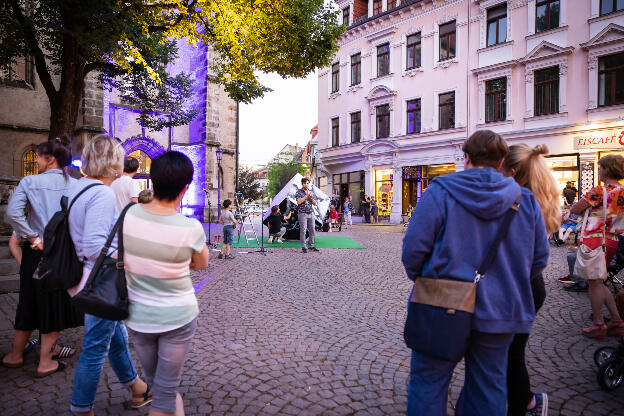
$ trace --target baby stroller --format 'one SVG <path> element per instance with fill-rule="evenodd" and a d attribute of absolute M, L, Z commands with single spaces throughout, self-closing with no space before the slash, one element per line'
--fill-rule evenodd
<path fill-rule="evenodd" d="M 616 296 L 622 288 L 618 289 L 617 285 L 623 286 L 624 284 L 621 278 L 618 277 L 618 275 L 624 268 L 624 235 L 618 235 L 618 246 L 616 254 L 614 257 L 614 259 L 607 269 L 607 278 L 604 285 L 611 285 L 611 289 Z"/>
<path fill-rule="evenodd" d="M 599 367 L 597 376 L 599 385 L 603 390 L 610 391 L 615 389 L 621 385 L 624 380 L 624 337 L 621 338 L 617 347 L 613 347 L 607 346 L 597 349 L 594 354 L 594 360 L 597 366 Z"/>

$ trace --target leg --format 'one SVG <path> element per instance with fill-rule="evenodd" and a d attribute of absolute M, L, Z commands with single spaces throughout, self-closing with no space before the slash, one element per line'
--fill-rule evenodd
<path fill-rule="evenodd" d="M 412 351 L 410 374 L 408 389 L 407 416 L 414 416 L 426 415 L 430 416 L 445 416 L 447 404 L 448 388 L 452 375 L 456 363 L 437 359 Z"/>
<path fill-rule="evenodd" d="M 143 370 L 143 374 L 148 385 L 152 387 L 158 361 L 158 338 L 159 334 L 150 334 L 133 331 L 132 333 L 134 346 Z"/>
<path fill-rule="evenodd" d="M 71 411 L 75 413 L 79 412 L 89 414 L 92 410 L 105 358 L 108 354 L 111 342 L 116 329 L 116 322 L 102 319 L 86 314 L 82 350 L 75 373 L 74 379 L 73 392 L 71 402 Z"/>
<path fill-rule="evenodd" d="M 564 236 L 566 229 L 562 227 L 562 228 L 559 229 L 558 234 L 558 238 L 561 240 L 565 241 L 564 238 Z"/>
<path fill-rule="evenodd" d="M 192 339 L 194 335 L 197 323 L 196 318 L 194 320 L 180 328 L 161 334 L 158 340 L 158 360 L 152 389 L 153 395 L 152 410 L 162 412 L 166 414 L 172 414 L 176 411 L 177 389 L 179 386 L 186 355 L 190 347 Z"/>
<path fill-rule="evenodd" d="M 515 334 L 508 353 L 507 377 L 508 401 L 508 415 L 513 416 L 517 415 L 524 416 L 527 410 L 527 406 L 533 397 L 533 393 L 530 389 L 530 383 L 525 361 L 525 349 L 529 334 Z"/>
<path fill-rule="evenodd" d="M 602 284 L 603 292 L 604 290 L 605 303 L 608 310 L 610 314 L 611 321 L 621 321 L 622 319 L 620 315 L 613 295 L 608 288 L 608 287 Z"/>
<path fill-rule="evenodd" d="M 456 416 L 489 415 L 504 415 L 506 411 L 507 388 L 506 375 L 508 350 L 513 338 L 513 334 L 490 334 L 473 331 L 470 338 L 468 350 L 465 356 L 466 368 L 465 383 L 457 403 Z"/>
<path fill-rule="evenodd" d="M 60 334 L 59 332 L 49 332 L 51 333 L 41 334 L 41 340 L 40 359 L 39 364 L 37 370 L 38 373 L 43 373 L 57 368 L 60 364 L 52 360 L 53 350 L 55 344 Z"/>
<path fill-rule="evenodd" d="M 300 240 L 302 248 L 306 248 L 306 240 L 307 218 L 307 214 L 301 213 L 298 217 L 299 221 L 300 235 Z"/>
<path fill-rule="evenodd" d="M 605 293 L 604 286 L 601 280 L 589 280 L 589 295 L 593 316 L 593 321 L 595 325 L 599 325 L 604 324 L 603 315 L 603 306 L 605 303 Z"/>
<path fill-rule="evenodd" d="M 21 365 L 23 362 L 23 352 L 30 337 L 32 331 L 15 330 L 11 352 L 7 354 L 2 360 L 2 363 L 13 365 Z"/>
<path fill-rule="evenodd" d="M 126 328 L 122 320 L 115 323 L 114 332 L 112 336 L 108 353 L 108 356 L 111 367 L 114 371 L 123 387 L 128 387 L 134 384 L 138 377 L 134 363 L 129 350 L 128 341 L 128 336 Z"/>
<path fill-rule="evenodd" d="M 310 248 L 314 247 L 315 229 L 315 220 L 314 215 L 310 214 L 307 217 L 307 226 L 309 235 L 308 246 Z"/>

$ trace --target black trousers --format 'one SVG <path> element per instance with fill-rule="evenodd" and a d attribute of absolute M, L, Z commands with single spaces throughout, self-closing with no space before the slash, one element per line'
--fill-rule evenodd
<path fill-rule="evenodd" d="M 365 223 L 370 223 L 370 207 L 365 207 L 367 206 L 363 207 L 363 211 L 364 215 Z"/>
<path fill-rule="evenodd" d="M 522 416 L 526 415 L 527 407 L 533 397 L 533 393 L 530 388 L 530 382 L 525 360 L 525 348 L 530 334 L 515 334 L 514 338 L 510 346 L 508 356 L 507 380 L 508 398 L 508 416 Z M 545 285 L 542 274 L 531 280 L 533 297 L 536 313 L 542 306 L 546 297 Z"/>

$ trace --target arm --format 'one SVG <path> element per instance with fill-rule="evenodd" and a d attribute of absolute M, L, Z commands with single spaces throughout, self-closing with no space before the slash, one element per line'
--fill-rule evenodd
<path fill-rule="evenodd" d="M 290 211 L 288 215 L 284 216 L 284 220 L 287 221 L 291 218 L 293 211 Z"/>
<path fill-rule="evenodd" d="M 8 221 L 14 230 L 17 238 L 20 239 L 27 239 L 32 243 L 38 236 L 36 232 L 31 228 L 25 214 L 25 210 L 28 205 L 28 201 L 26 192 L 27 188 L 26 181 L 22 180 L 17 187 L 8 203 L 6 215 Z"/>
<path fill-rule="evenodd" d="M 15 233 L 12 233 L 11 237 L 9 241 L 9 248 L 12 255 L 19 264 L 21 264 L 22 256 L 22 250 L 19 244 L 17 237 Z"/>
<path fill-rule="evenodd" d="M 591 207 L 591 205 L 585 199 L 581 199 L 578 201 L 571 207 L 570 212 L 571 214 L 580 215 L 587 209 Z"/>
<path fill-rule="evenodd" d="M 438 198 L 438 194 L 442 190 L 434 183 L 430 187 L 423 195 L 416 208 L 415 214 L 409 224 L 403 240 L 402 259 L 408 278 L 415 280 L 421 273 L 424 262 L 431 254 L 438 234 L 444 219 L 440 214 L 445 211 L 442 198 Z"/>
<path fill-rule="evenodd" d="M 207 267 L 210 256 L 208 247 L 204 245 L 204 246 L 201 252 L 193 252 L 191 259 L 190 269 L 194 270 L 201 270 Z"/>
<path fill-rule="evenodd" d="M 299 205 L 303 204 L 308 197 L 308 195 L 307 194 L 302 197 L 297 199 L 297 204 Z"/>
<path fill-rule="evenodd" d="M 108 192 L 102 192 L 99 188 L 98 191 L 90 200 L 86 202 L 84 209 L 85 213 L 84 219 L 83 244 L 82 250 L 85 257 L 89 260 L 95 261 L 98 257 L 102 248 L 105 244 L 113 225 L 117 218 L 118 214 L 116 210 L 116 200 L 113 194 Z M 111 248 L 117 248 L 116 240 L 112 241 Z M 75 204 L 71 211 L 79 207 Z"/>
<path fill-rule="evenodd" d="M 533 263 L 531 268 L 530 277 L 532 278 L 542 272 L 547 266 L 549 255 L 549 249 L 548 236 L 546 232 L 546 229 L 541 210 L 533 196 L 531 199 L 535 216 L 535 237 Z"/>

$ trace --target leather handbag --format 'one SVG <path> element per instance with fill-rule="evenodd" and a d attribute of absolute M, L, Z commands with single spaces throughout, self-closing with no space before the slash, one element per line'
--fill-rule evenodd
<path fill-rule="evenodd" d="M 476 300 L 477 285 L 493 262 L 501 242 L 506 235 L 514 215 L 519 209 L 521 197 L 521 192 L 505 215 L 499 228 L 481 263 L 475 272 L 475 276 L 472 282 L 438 278 L 440 279 L 419 277 L 415 279 L 409 304 L 407 317 L 404 329 L 404 339 L 407 346 L 416 352 L 443 360 L 457 362 L 463 357 L 466 351 L 471 330 Z"/>
<path fill-rule="evenodd" d="M 74 296 L 71 301 L 74 307 L 84 313 L 108 320 L 115 321 L 125 320 L 129 315 L 129 304 L 124 265 L 123 228 L 123 223 L 127 210 L 136 203 L 130 203 L 123 210 L 115 224 L 90 274 L 83 290 Z M 107 254 L 109 250 L 116 233 L 118 238 L 118 253 L 117 260 Z"/>
<path fill-rule="evenodd" d="M 586 280 L 605 280 L 607 277 L 607 270 L 605 250 L 606 230 L 606 208 L 605 210 L 607 191 L 603 185 L 603 203 L 604 223 L 602 237 L 602 243 L 599 247 L 592 249 L 583 244 L 582 231 L 576 259 L 574 267 L 574 274 L 580 278 Z M 585 212 L 583 221 L 582 230 L 586 230 L 585 229 L 591 209 L 590 207 Z"/>

